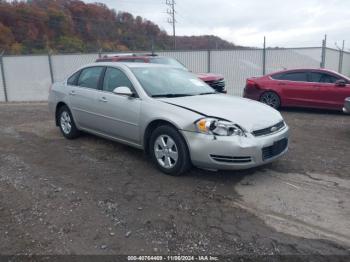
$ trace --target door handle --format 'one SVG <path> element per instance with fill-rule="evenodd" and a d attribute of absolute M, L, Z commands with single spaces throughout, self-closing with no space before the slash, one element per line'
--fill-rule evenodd
<path fill-rule="evenodd" d="M 286 85 L 286 83 L 280 83 L 277 85 Z"/>
<path fill-rule="evenodd" d="M 102 97 L 98 100 L 101 102 L 104 102 L 105 103 L 109 101 L 105 98 L 107 97 Z"/>
<path fill-rule="evenodd" d="M 72 90 L 73 91 L 70 91 L 69 95 L 73 96 L 76 95 L 76 92 Z"/>

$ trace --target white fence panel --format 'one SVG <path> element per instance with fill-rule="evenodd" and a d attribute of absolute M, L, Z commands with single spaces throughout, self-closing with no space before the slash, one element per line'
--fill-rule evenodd
<path fill-rule="evenodd" d="M 176 52 L 158 52 L 156 53 L 163 56 L 167 56 L 175 58 L 185 65 L 188 69 L 192 71 L 192 72 L 199 73 L 207 72 L 208 70 L 208 52 L 206 51 L 183 51 L 178 52 L 174 51 Z"/>
<path fill-rule="evenodd" d="M 249 77 L 262 75 L 262 50 L 232 50 L 230 51 L 212 51 L 210 60 L 211 62 L 211 72 L 221 74 L 225 77 L 228 94 L 242 96 L 246 80 Z"/>
<path fill-rule="evenodd" d="M 3 57 L 5 76 L 7 88 L 8 101 L 45 101 L 48 97 L 48 92 L 51 82 L 49 67 L 48 56 L 15 56 L 11 57 Z"/>
<path fill-rule="evenodd" d="M 1 70 L 1 64 L 0 67 L 0 102 L 4 102 L 5 101 L 5 97 L 4 84 L 2 77 Z"/>
<path fill-rule="evenodd" d="M 326 52 L 326 59 L 325 68 L 328 69 L 336 71 L 338 71 L 339 67 L 339 58 L 340 52 L 336 50 L 328 49 L 327 47 Z"/>
<path fill-rule="evenodd" d="M 95 62 L 95 61 L 98 57 L 98 56 L 97 52 L 96 54 L 79 54 L 55 55 L 51 56 L 52 65 L 53 73 L 53 77 L 55 82 L 64 80 L 67 76 L 68 76 L 74 71 L 84 65 Z"/>
<path fill-rule="evenodd" d="M 346 76 L 350 77 L 350 53 L 344 53 L 343 60 L 342 70 L 342 74 L 346 75 Z"/>
<path fill-rule="evenodd" d="M 270 73 L 286 69 L 305 68 L 319 68 L 321 61 L 321 56 L 322 48 L 306 48 L 304 49 L 268 49 L 266 52 L 266 73 Z"/>

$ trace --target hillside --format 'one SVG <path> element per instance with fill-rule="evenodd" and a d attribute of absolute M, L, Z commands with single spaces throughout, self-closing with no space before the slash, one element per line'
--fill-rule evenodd
<path fill-rule="evenodd" d="M 173 42 L 171 37 L 157 25 L 139 16 L 135 17 L 131 13 L 117 12 L 103 4 L 87 4 L 78 0 L 33 0 L 25 2 L 14 1 L 10 3 L 3 0 L 0 0 L 0 49 L 12 54 L 33 53 L 42 53 L 51 50 L 55 52 L 83 52 L 96 51 L 101 49 L 105 51 L 150 50 L 152 45 L 152 38 L 155 50 L 165 50 L 172 49 Z M 224 48 L 235 48 L 233 44 L 214 36 L 194 36 L 190 37 L 177 37 L 177 49 L 203 49 L 219 47 Z"/>

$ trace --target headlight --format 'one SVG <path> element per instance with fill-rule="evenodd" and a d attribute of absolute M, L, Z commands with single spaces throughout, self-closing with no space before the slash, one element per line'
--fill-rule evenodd
<path fill-rule="evenodd" d="M 235 124 L 228 121 L 212 118 L 204 118 L 197 120 L 195 123 L 196 129 L 198 132 L 208 134 L 222 136 L 230 136 L 234 135 L 241 136 L 246 136 L 245 132 L 242 128 Z"/>

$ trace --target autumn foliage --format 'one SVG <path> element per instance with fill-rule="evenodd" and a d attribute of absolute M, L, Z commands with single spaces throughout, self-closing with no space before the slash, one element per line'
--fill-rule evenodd
<path fill-rule="evenodd" d="M 172 48 L 172 38 L 157 25 L 139 16 L 135 17 L 129 13 L 123 12 L 117 12 L 100 3 L 88 4 L 78 0 L 46 0 L 16 1 L 8 2 L 0 0 L 0 49 L 12 54 L 29 53 L 39 53 L 51 51 L 56 52 L 85 52 L 101 50 L 105 51 L 150 50 L 153 43 L 155 49 L 162 50 Z M 204 36 L 200 37 L 178 37 L 179 48 L 193 49 L 200 48 L 212 48 L 219 43 L 225 49 L 234 45 L 213 36 Z"/>

